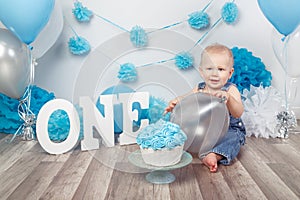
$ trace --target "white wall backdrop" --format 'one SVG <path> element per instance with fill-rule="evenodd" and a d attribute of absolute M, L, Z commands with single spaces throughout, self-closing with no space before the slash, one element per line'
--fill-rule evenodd
<path fill-rule="evenodd" d="M 73 1 L 55 0 L 60 2 L 65 19 L 63 31 L 57 41 L 52 47 L 44 56 L 37 60 L 38 64 L 36 68 L 35 79 L 35 84 L 50 91 L 53 91 L 57 97 L 72 100 L 77 77 L 82 67 L 98 46 L 110 40 L 114 37 L 124 32 L 108 23 L 95 16 L 92 19 L 90 23 L 78 23 L 72 14 Z M 222 23 L 213 30 L 202 42 L 201 46 L 216 42 L 222 43 L 230 47 L 244 47 L 253 52 L 255 56 L 260 57 L 273 76 L 272 85 L 283 92 L 284 80 L 284 72 L 273 53 L 271 35 L 273 28 L 264 16 L 259 8 L 256 0 L 236 0 L 235 2 L 239 9 L 239 21 L 234 25 L 229 25 Z M 209 1 L 205 0 L 125 0 L 100 0 L 94 1 L 82 0 L 83 5 L 87 7 L 96 13 L 120 25 L 129 30 L 135 25 L 139 25 L 145 28 L 158 28 L 186 19 L 188 14 L 202 9 Z M 82 36 L 88 40 L 92 47 L 92 52 L 85 56 L 75 56 L 69 53 L 67 44 L 68 40 L 73 34 L 68 24 L 72 26 L 78 35 Z M 168 29 L 181 34 L 195 42 L 199 39 L 204 32 L 191 29 L 187 23 Z M 211 23 L 214 23 L 219 16 L 221 8 L 226 1 L 220 0 L 215 0 L 207 11 L 211 18 Z M 300 107 L 300 95 L 298 94 L 293 107 Z M 298 110 L 294 108 L 299 119 Z M 114 48 L 120 48 L 117 44 Z M 180 43 L 181 41 L 171 41 Z M 153 56 L 159 56 L 154 53 Z M 149 62 L 145 59 L 145 63 Z"/>

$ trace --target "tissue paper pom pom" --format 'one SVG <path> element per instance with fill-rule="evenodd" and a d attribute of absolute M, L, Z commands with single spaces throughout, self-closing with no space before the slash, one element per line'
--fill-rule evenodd
<path fill-rule="evenodd" d="M 90 45 L 88 41 L 82 37 L 78 36 L 77 36 L 70 38 L 68 44 L 70 52 L 75 55 L 82 55 L 88 53 L 90 50 Z"/>
<path fill-rule="evenodd" d="M 74 6 L 76 8 L 72 9 L 72 12 L 77 20 L 77 21 L 82 22 L 89 22 L 91 17 L 93 16 L 93 15 L 92 11 L 89 10 L 85 7 L 83 7 L 81 2 L 76 2 L 75 1 Z"/>
<path fill-rule="evenodd" d="M 48 130 L 49 138 L 53 141 L 64 141 L 68 136 L 70 129 L 70 121 L 68 115 L 65 111 L 61 110 L 57 110 L 53 112 L 49 119 L 48 126 Z M 79 139 L 82 139 L 83 137 L 83 124 L 82 109 L 77 105 L 75 105 L 75 107 L 79 115 L 80 123 L 80 130 Z"/>
<path fill-rule="evenodd" d="M 0 94 L 0 132 L 3 133 L 15 133 L 17 130 L 23 123 L 18 114 L 18 109 L 19 101 L 15 99 L 10 98 L 3 94 Z M 52 93 L 48 93 L 47 91 L 36 86 L 32 86 L 31 89 L 31 99 L 30 110 L 37 116 L 42 106 L 47 102 L 55 98 L 54 94 Z"/>
<path fill-rule="evenodd" d="M 194 12 L 189 15 L 189 17 L 188 22 L 191 27 L 197 29 L 203 29 L 209 26 L 210 22 L 209 21 L 209 17 L 207 13 L 200 11 L 196 12 Z"/>
<path fill-rule="evenodd" d="M 186 52 L 182 52 L 178 54 L 175 57 L 175 65 L 180 69 L 186 69 L 193 65 L 193 61 L 194 61 L 193 57 L 190 53 Z"/>
<path fill-rule="evenodd" d="M 35 115 L 39 115 L 38 114 L 42 106 L 47 102 L 51 100 L 55 99 L 55 97 L 54 93 L 50 92 L 50 93 L 47 91 L 43 89 L 36 86 L 32 86 L 31 91 L 31 100 L 30 109 Z"/>
<path fill-rule="evenodd" d="M 245 48 L 239 48 L 235 47 L 231 49 L 233 54 L 234 60 L 234 71 L 233 75 L 230 80 L 230 82 L 232 82 L 236 84 L 238 88 L 241 93 L 246 89 L 250 90 L 250 86 L 252 85 L 258 87 L 261 85 L 264 87 L 267 87 L 271 85 L 272 75 L 271 77 L 271 72 L 267 71 L 264 64 L 261 60 L 261 59 L 252 55 L 252 52 L 249 51 Z"/>
<path fill-rule="evenodd" d="M 130 32 L 130 39 L 134 46 L 137 47 L 143 47 L 147 45 L 148 41 L 148 39 L 147 34 L 143 28 L 139 26 L 136 26 L 132 28 Z"/>
<path fill-rule="evenodd" d="M 227 2 L 222 8 L 222 18 L 226 23 L 231 24 L 235 22 L 238 16 L 238 9 L 235 3 L 231 2 Z"/>
<path fill-rule="evenodd" d="M 125 63 L 120 66 L 120 69 L 118 73 L 118 77 L 121 81 L 126 82 L 131 82 L 136 80 L 137 78 L 137 71 L 135 65 L 134 65 L 131 63 Z"/>
<path fill-rule="evenodd" d="M 164 110 L 168 105 L 168 101 L 167 103 L 164 99 L 155 97 L 154 96 L 150 96 L 149 101 L 149 107 L 146 111 L 142 110 L 142 114 L 141 118 L 148 119 L 150 124 L 154 123 L 161 119 L 163 119 L 167 121 L 169 121 L 170 113 L 163 115 L 164 111 Z"/>
<path fill-rule="evenodd" d="M 244 108 L 244 112 L 242 116 L 242 119 L 244 123 L 246 128 L 246 132 L 247 136 L 253 135 L 257 137 L 269 138 L 270 137 L 278 137 L 280 134 L 275 132 L 276 122 L 276 113 L 278 113 L 281 107 L 282 98 L 277 90 L 271 86 L 264 88 L 261 86 L 258 87 L 250 86 L 250 91 L 246 90 L 244 92 L 242 95 Z"/>
<path fill-rule="evenodd" d="M 5 95 L 0 93 L 0 132 L 3 133 L 15 133 L 20 125 L 23 123 L 18 114 L 18 107 L 19 101 L 15 99 L 9 97 Z"/>

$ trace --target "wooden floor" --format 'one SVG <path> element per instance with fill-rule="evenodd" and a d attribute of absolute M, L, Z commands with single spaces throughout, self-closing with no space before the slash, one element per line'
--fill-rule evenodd
<path fill-rule="evenodd" d="M 12 135 L 0 134 L 0 199 L 26 199 L 30 200 L 39 199 L 117 199 L 135 199 L 139 200 L 148 199 L 160 199 L 164 200 L 173 199 L 185 200 L 208 199 L 226 200 L 239 199 L 249 199 L 253 200 L 264 199 L 272 199 L 289 200 L 300 199 L 300 134 L 290 134 L 289 139 L 266 139 L 250 137 L 241 151 L 237 159 L 229 166 L 220 166 L 217 173 L 209 173 L 208 169 L 200 163 L 196 156 L 191 164 L 183 168 L 171 171 L 176 177 L 175 183 L 167 184 L 152 184 L 146 181 L 145 177 L 147 173 L 131 173 L 138 169 L 128 162 L 127 154 L 137 149 L 136 144 L 124 147 L 102 148 L 98 150 L 82 152 L 79 147 L 71 152 L 60 155 L 48 155 L 41 147 L 37 141 L 22 141 L 19 137 L 10 144 L 6 142 Z"/>

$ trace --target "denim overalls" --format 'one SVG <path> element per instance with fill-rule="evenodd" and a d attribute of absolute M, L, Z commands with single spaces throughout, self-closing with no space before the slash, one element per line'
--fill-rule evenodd
<path fill-rule="evenodd" d="M 224 137 L 215 147 L 205 154 L 212 152 L 222 155 L 225 158 L 223 158 L 218 162 L 224 165 L 229 165 L 232 160 L 237 156 L 240 150 L 240 147 L 245 144 L 245 139 L 246 131 L 243 123 L 241 119 L 242 118 L 235 118 L 230 115 L 230 122 L 227 134 Z M 227 92 L 230 87 L 230 86 L 234 85 L 233 83 L 227 82 L 221 89 L 222 90 Z M 205 82 L 202 82 L 198 84 L 198 90 L 201 90 L 205 88 Z"/>

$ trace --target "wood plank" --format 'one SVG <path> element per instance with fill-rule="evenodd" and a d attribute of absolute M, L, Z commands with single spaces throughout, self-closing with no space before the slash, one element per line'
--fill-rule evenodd
<path fill-rule="evenodd" d="M 298 134 L 290 134 L 289 138 L 288 139 L 288 144 L 289 144 L 294 148 L 298 151 L 296 152 L 300 152 L 300 144 L 299 146 L 300 142 L 300 133 L 296 133 Z"/>
<path fill-rule="evenodd" d="M 129 163 L 128 156 L 137 149 L 137 145 L 116 146 L 112 149 L 101 146 L 99 150 L 87 152 L 82 152 L 79 147 L 69 153 L 58 155 L 51 155 L 44 151 L 37 142 L 30 148 L 26 146 L 29 141 L 21 141 L 15 140 L 13 144 L 4 143 L 4 136 L 0 141 L 2 152 L 0 159 L 4 157 L 9 160 L 9 156 L 15 157 L 15 162 L 11 162 L 10 166 L 2 171 L 0 182 L 0 199 L 129 199 L 223 199 L 300 199 L 300 172 L 299 168 L 300 164 L 299 146 L 300 134 L 293 134 L 287 139 L 273 138 L 269 139 L 249 137 L 246 142 L 235 162 L 229 166 L 220 165 L 217 173 L 210 173 L 195 155 L 192 164 L 181 169 L 171 171 L 176 177 L 176 181 L 170 184 L 157 185 L 147 182 L 145 178 L 146 172 Z M 143 171 L 145 173 L 134 173 Z"/>
<path fill-rule="evenodd" d="M 175 170 L 171 172 L 175 175 L 176 179 L 174 182 L 170 184 L 170 195 L 171 199 L 176 199 L 180 196 L 181 199 L 196 199 L 200 200 L 203 199 L 202 194 L 201 194 L 197 180 L 194 178 L 195 176 L 192 164 L 189 165 L 183 168 Z"/>
<path fill-rule="evenodd" d="M 12 135 L 10 134 L 0 133 L 0 143 L 2 139 L 5 138 L 5 140 L 8 139 L 8 135 Z"/>
<path fill-rule="evenodd" d="M 238 160 L 236 160 L 229 166 L 224 166 L 220 167 L 219 171 L 223 174 L 225 180 L 232 192 L 233 196 L 237 199 L 247 199 L 251 196 L 251 199 L 261 199 L 259 200 L 267 199 L 263 193 L 253 180 L 249 174 Z"/>
<path fill-rule="evenodd" d="M 156 184 L 154 185 L 153 186 L 153 190 L 154 188 L 153 192 L 154 190 L 153 198 L 149 198 L 147 199 L 158 200 L 169 200 L 171 199 L 170 194 L 169 188 L 169 184 Z"/>
<path fill-rule="evenodd" d="M 52 180 L 56 175 L 63 165 L 63 163 L 51 162 L 41 162 L 34 170 L 14 191 L 8 198 L 9 199 L 13 200 L 22 198 L 20 199 L 26 200 L 39 199 L 40 197 L 49 185 Z"/>
<path fill-rule="evenodd" d="M 223 176 L 221 172 L 213 173 L 209 172 L 208 168 L 202 164 L 192 164 L 193 168 L 200 190 L 202 194 L 203 199 L 215 199 L 230 200 L 234 199 L 234 197 L 230 189 Z M 225 166 L 219 166 L 219 171 L 220 169 Z"/>
<path fill-rule="evenodd" d="M 292 165 L 298 170 L 300 171 L 300 156 L 298 151 L 290 145 L 288 144 L 283 144 L 279 145 L 275 144 L 277 145 L 273 145 L 277 151 L 278 152 L 280 153 L 282 158 L 288 163 Z"/>
<path fill-rule="evenodd" d="M 110 156 L 110 154 L 103 154 L 103 151 L 99 150 L 97 150 L 88 168 L 73 197 L 73 199 L 104 199 L 114 170 L 114 168 L 103 164 L 102 159 L 103 157 Z M 109 163 L 112 165 L 113 162 Z M 102 149 L 103 147 L 99 148 Z M 114 149 L 109 149 L 112 150 Z"/>
<path fill-rule="evenodd" d="M 274 142 L 269 142 L 273 140 L 268 139 L 260 138 L 249 137 L 251 138 L 247 138 L 245 147 L 248 148 L 249 148 L 253 149 L 251 150 L 256 152 L 257 156 L 259 156 L 259 157 L 262 162 L 269 163 L 283 163 L 285 162 L 283 158 L 278 155 L 280 154 L 272 144 L 274 144 Z M 278 138 L 274 140 L 280 141 L 280 144 L 285 144 L 282 142 L 282 139 Z"/>
<path fill-rule="evenodd" d="M 123 199 L 142 199 L 148 200 L 159 199 L 169 199 L 169 192 L 168 187 L 163 187 L 158 186 L 157 190 L 155 193 L 154 190 L 153 184 L 149 183 L 145 178 L 145 174 L 141 173 L 126 173 L 128 174 L 132 177 L 131 182 L 131 183 L 128 188 L 128 194 L 127 192 L 125 196 L 124 193 Z M 124 172 L 120 171 L 117 172 L 124 174 Z M 119 193 L 122 194 L 122 190 L 119 190 Z M 122 198 L 116 198 L 118 199 L 122 199 Z"/>
<path fill-rule="evenodd" d="M 41 199 L 70 199 L 72 198 L 90 163 L 94 155 L 94 151 L 89 151 L 83 152 L 79 150 L 75 150 L 70 156 L 70 157 L 65 163 L 61 169 L 58 173 L 54 178 L 45 192 L 42 194 Z"/>
<path fill-rule="evenodd" d="M 300 200 L 300 184 L 299 186 L 300 180 L 300 172 L 293 167 L 293 166 L 286 163 L 271 163 L 273 164 L 268 164 L 269 166 L 283 181 L 298 197 Z"/>
<path fill-rule="evenodd" d="M 114 170 L 111 168 L 104 165 L 97 160 L 93 159 L 87 170 L 87 171 L 84 176 L 73 197 L 74 200 L 77 199 L 104 199 L 110 182 L 111 181 L 111 177 Z"/>
<path fill-rule="evenodd" d="M 295 166 L 295 168 L 299 170 L 300 172 L 300 158 L 299 151 L 289 144 L 291 141 L 291 139 L 283 139 L 277 138 L 278 143 L 271 142 L 273 143 L 269 144 L 270 140 L 269 139 L 257 138 L 248 138 L 250 139 L 246 142 L 250 144 L 249 145 L 259 156 L 265 163 L 285 163 L 287 162 Z M 294 141 L 297 141 L 296 137 Z M 297 138 L 299 138 L 300 134 Z"/>
<path fill-rule="evenodd" d="M 109 187 L 108 188 L 107 193 L 105 199 L 109 200 L 110 199 L 162 199 L 160 198 L 166 199 L 170 199 L 168 185 L 157 185 L 156 189 L 154 190 L 153 184 L 147 182 L 145 178 L 145 174 L 131 173 L 123 172 L 118 170 L 114 170 Z M 168 192 L 165 191 L 167 190 Z"/>
<path fill-rule="evenodd" d="M 0 134 L 5 136 L 0 140 L 0 154 L 4 151 L 6 151 L 10 149 L 14 146 L 24 140 L 21 139 L 23 138 L 17 137 L 12 141 L 9 140 L 11 139 L 13 135 L 11 134 Z M 5 154 L 4 152 L 3 154 Z"/>
<path fill-rule="evenodd" d="M 33 154 L 29 152 L 28 152 L 24 154 L 23 153 L 21 158 L 17 160 L 14 164 L 3 173 L 1 174 L 0 185 L 1 185 L 0 190 L 0 197 L 3 199 L 7 199 L 7 197 L 11 195 L 13 192 L 22 182 L 25 179 L 35 170 L 36 166 L 38 166 L 42 159 L 43 159 L 44 155 L 40 154 Z"/>
<path fill-rule="evenodd" d="M 2 136 L 0 140 L 0 155 L 3 151 L 3 150 L 7 149 L 9 138 L 10 140 L 10 136 L 7 134 L 0 134 Z"/>
<path fill-rule="evenodd" d="M 251 147 L 246 144 L 241 150 L 239 159 L 243 166 L 249 173 L 258 186 L 268 199 L 276 199 L 281 200 L 285 199 L 288 200 L 293 199 L 297 199 L 297 197 L 288 187 L 274 171 L 260 158 L 258 153 L 256 153 L 256 146 Z"/>
<path fill-rule="evenodd" d="M 0 154 L 0 164 L 1 162 L 0 169 L 0 175 L 6 170 L 14 164 L 19 159 L 23 156 L 23 154 L 30 150 L 36 143 L 36 141 L 17 141 L 17 140 L 10 143 L 3 144 L 4 147 L 1 153 Z"/>

